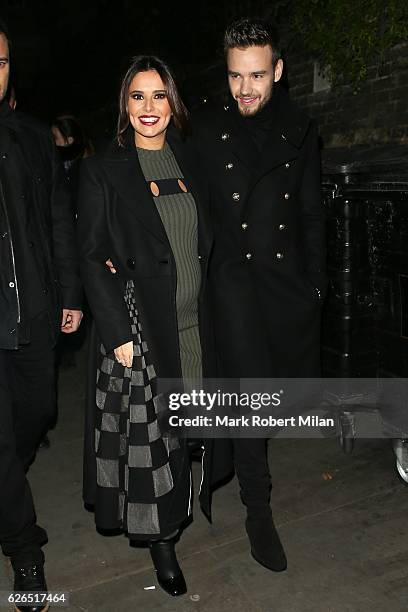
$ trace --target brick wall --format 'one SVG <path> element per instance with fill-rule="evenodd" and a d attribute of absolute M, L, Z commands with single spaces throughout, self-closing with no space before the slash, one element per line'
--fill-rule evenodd
<path fill-rule="evenodd" d="M 368 70 L 368 77 L 357 94 L 348 86 L 343 86 L 335 90 L 320 91 L 313 93 L 314 81 L 314 63 L 299 55 L 289 55 L 287 60 L 289 85 L 291 96 L 314 118 L 318 121 L 320 133 L 325 147 L 332 147 L 389 143 L 408 144 L 408 42 L 393 47 L 382 67 L 371 66 Z"/>

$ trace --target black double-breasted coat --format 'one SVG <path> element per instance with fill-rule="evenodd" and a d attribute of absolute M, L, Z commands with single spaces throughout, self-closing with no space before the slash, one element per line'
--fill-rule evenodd
<path fill-rule="evenodd" d="M 177 274 L 175 260 L 163 225 L 140 166 L 136 149 L 133 144 L 122 148 L 115 142 L 104 153 L 84 161 L 81 169 L 78 214 L 78 232 L 81 272 L 87 297 L 96 327 L 91 347 L 91 370 L 96 372 L 96 364 L 92 357 L 101 340 L 107 352 L 133 339 L 129 314 L 123 297 L 127 281 L 133 281 L 135 298 L 145 339 L 149 348 L 149 355 L 158 379 L 182 379 L 179 346 L 176 304 Z M 198 215 L 198 255 L 202 268 L 202 284 L 199 297 L 199 323 L 204 375 L 211 375 L 212 336 L 206 304 L 206 282 L 208 263 L 212 245 L 212 233 L 209 225 L 206 184 L 200 181 L 191 153 L 176 131 L 168 129 L 167 140 L 183 173 L 185 181 L 194 197 Z M 84 501 L 91 504 L 95 501 L 96 477 L 96 465 L 94 445 L 95 378 L 92 372 L 89 382 L 85 435 L 84 484 Z M 117 273 L 112 275 L 105 263 L 109 257 L 114 263 Z"/>
<path fill-rule="evenodd" d="M 320 161 L 317 130 L 309 118 L 291 101 L 283 88 L 279 87 L 275 93 L 273 128 L 260 154 L 237 114 L 233 100 L 220 109 L 205 109 L 194 123 L 195 141 L 209 179 L 211 216 L 214 229 L 214 247 L 209 271 L 215 313 L 217 348 L 221 376 L 242 377 L 303 377 L 319 375 L 319 342 L 320 308 L 325 289 L 325 224 L 320 185 Z"/>
<path fill-rule="evenodd" d="M 314 124 L 290 99 L 283 87 L 276 85 L 273 95 L 271 128 L 260 152 L 239 116 L 233 99 L 218 108 L 204 108 L 194 116 L 194 140 L 209 182 L 211 218 L 214 230 L 214 246 L 209 271 L 219 376 L 229 378 L 263 378 L 312 377 L 319 376 L 321 306 L 325 291 L 325 223 L 320 184 L 320 161 L 317 130 Z M 211 480 L 204 480 L 202 500 L 207 510 L 206 495 L 211 482 L 225 475 L 232 467 L 230 454 L 220 445 L 209 446 L 207 476 Z M 216 450 L 224 454 L 221 458 L 214 455 Z"/>

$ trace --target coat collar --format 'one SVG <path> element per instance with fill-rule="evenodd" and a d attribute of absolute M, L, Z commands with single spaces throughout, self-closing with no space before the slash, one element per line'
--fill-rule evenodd
<path fill-rule="evenodd" d="M 262 175 L 278 165 L 297 157 L 310 125 L 310 120 L 304 112 L 291 100 L 282 85 L 278 84 L 274 93 L 274 102 L 271 106 L 271 113 L 276 113 L 275 125 L 268 140 L 265 145 L 261 155 L 261 169 Z M 229 118 L 231 133 L 226 132 L 231 138 L 231 144 L 234 154 L 250 169 L 259 168 L 259 154 L 255 145 L 246 129 L 242 126 L 242 122 L 235 109 L 236 103 L 231 97 L 224 109 Z"/>
<path fill-rule="evenodd" d="M 12 144 L 16 141 L 16 129 L 15 114 L 12 110 L 5 99 L 0 105 L 0 130 L 1 134 L 0 141 L 0 154 L 3 159 L 8 153 Z"/>
<path fill-rule="evenodd" d="M 19 163 L 24 162 L 27 171 L 26 176 L 33 177 L 37 174 L 35 169 L 38 157 L 30 155 L 30 151 L 37 149 L 37 141 L 33 139 L 32 131 L 29 129 L 24 130 L 19 121 L 19 113 L 11 109 L 5 100 L 0 105 L 0 161 L 8 156 L 15 147 L 18 147 L 19 153 Z"/>
<path fill-rule="evenodd" d="M 279 98 L 278 120 L 277 123 L 279 127 L 280 137 L 285 141 L 297 149 L 301 148 L 310 124 L 310 119 L 299 107 L 296 103 L 292 101 L 283 86 L 279 84 L 276 92 Z"/>
<path fill-rule="evenodd" d="M 3 100 L 0 104 L 0 125 L 4 124 L 10 127 L 14 126 L 15 122 L 15 116 L 14 112 L 9 105 L 7 101 L 8 100 Z"/>

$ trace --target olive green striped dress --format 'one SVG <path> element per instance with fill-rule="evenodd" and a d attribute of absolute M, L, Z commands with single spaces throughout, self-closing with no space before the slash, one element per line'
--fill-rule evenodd
<path fill-rule="evenodd" d="M 152 150 L 137 148 L 140 165 L 165 229 L 175 260 L 177 272 L 177 283 L 176 302 L 182 374 L 184 380 L 199 385 L 202 377 L 202 364 L 198 322 L 198 298 L 201 281 L 201 272 L 198 251 L 197 211 L 194 199 L 191 193 L 183 190 L 189 185 L 184 185 L 184 177 L 171 149 L 167 143 L 162 150 Z"/>

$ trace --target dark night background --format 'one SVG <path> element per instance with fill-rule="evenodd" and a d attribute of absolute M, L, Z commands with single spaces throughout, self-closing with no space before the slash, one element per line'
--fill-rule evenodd
<path fill-rule="evenodd" d="M 15 86 L 19 108 L 47 120 L 58 114 L 69 112 L 79 116 L 93 137 L 111 128 L 116 118 L 116 101 L 121 77 L 131 57 L 135 54 L 153 52 L 166 59 L 175 70 L 185 99 L 190 106 L 202 96 L 212 94 L 208 90 L 223 81 L 223 70 L 220 64 L 222 34 L 226 24 L 237 15 L 268 15 L 268 3 L 263 1 L 241 2 L 199 1 L 185 9 L 182 4 L 154 2 L 143 3 L 130 0 L 117 0 L 113 2 L 106 0 L 39 0 L 35 2 L 20 0 L 2 1 L 1 16 L 10 28 L 12 41 L 12 81 Z"/>

